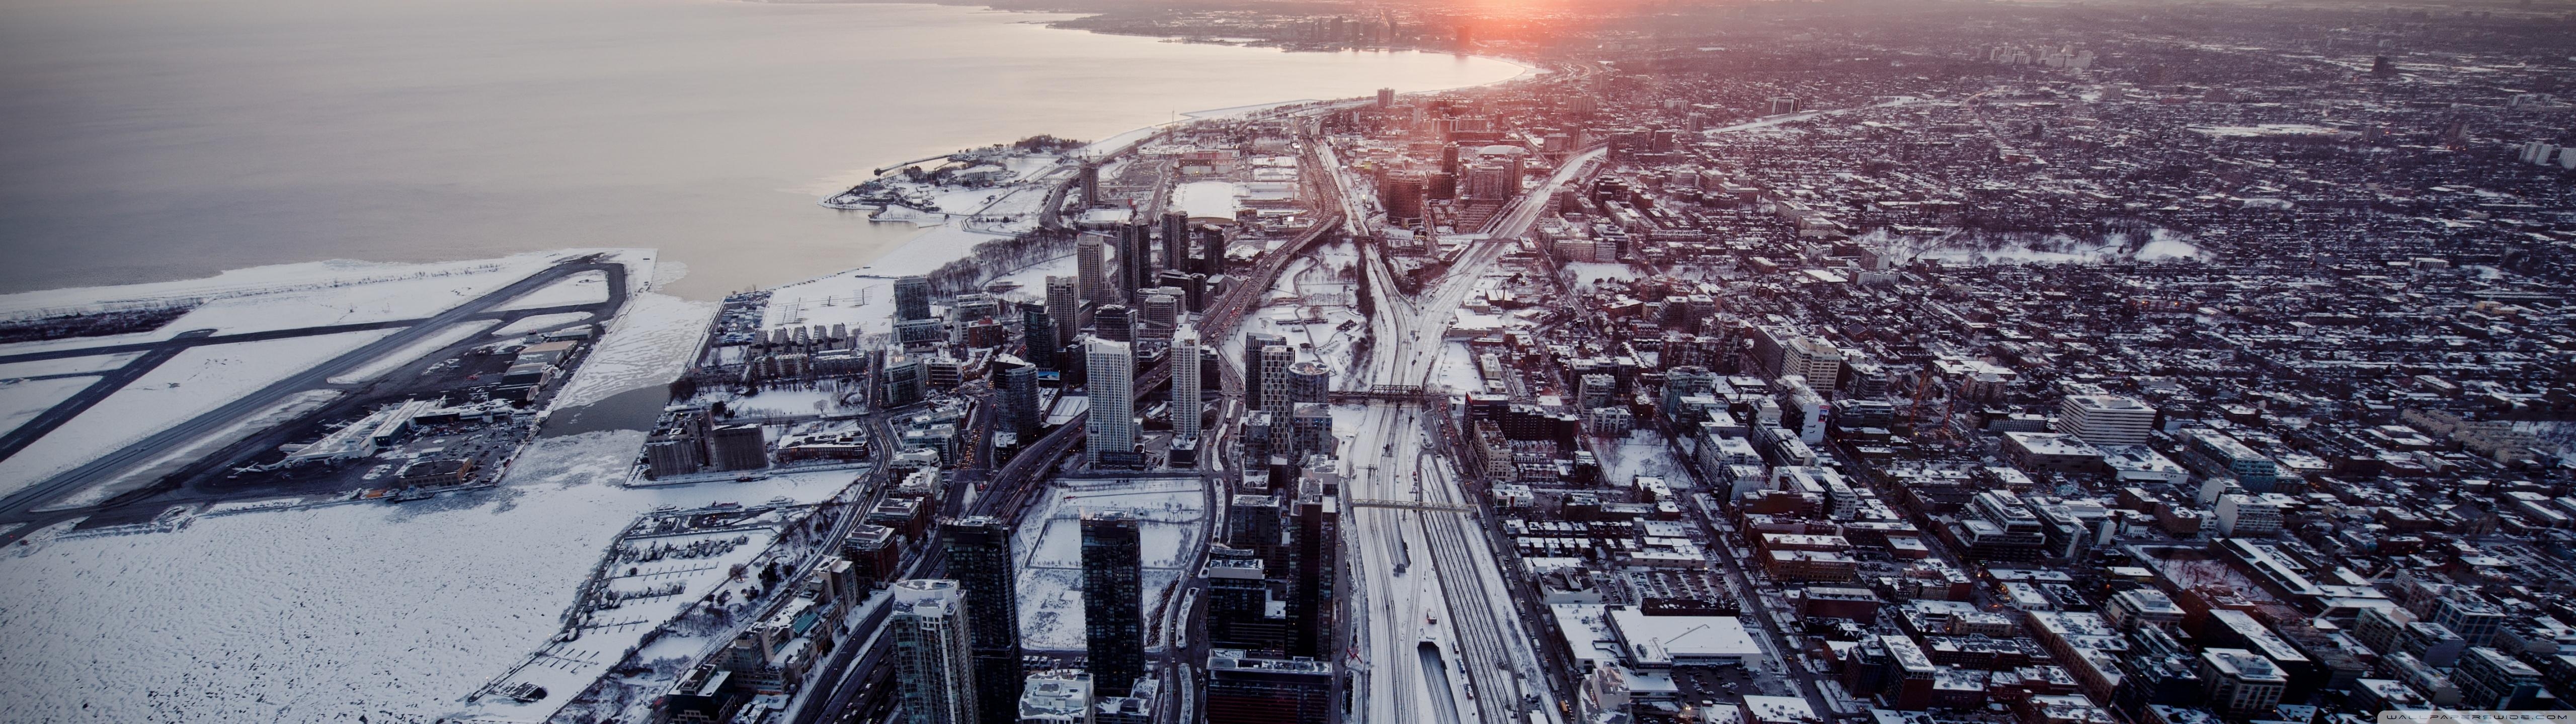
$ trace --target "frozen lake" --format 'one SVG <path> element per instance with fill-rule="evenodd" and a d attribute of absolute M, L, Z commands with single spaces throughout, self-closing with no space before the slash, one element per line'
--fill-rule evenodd
<path fill-rule="evenodd" d="M 136 0 L 110 3 L 40 0 L 0 8 L 0 108 L 13 129 L 0 140 L 0 292 L 197 277 L 235 268 L 336 258 L 388 261 L 474 259 L 569 247 L 655 247 L 691 273 L 665 292 L 703 301 L 746 286 L 783 284 L 872 263 L 916 232 L 815 206 L 815 200 L 865 178 L 872 167 L 1040 134 L 1093 140 L 1176 119 L 1178 113 L 1299 99 L 1363 96 L 1382 86 L 1408 91 L 1491 83 L 1524 71 L 1496 60 L 1414 53 L 1293 53 L 1047 29 L 1035 23 L 1063 17 L 930 5 L 723 2 L 714 0 L 395 0 L 351 3 L 322 0 Z"/>

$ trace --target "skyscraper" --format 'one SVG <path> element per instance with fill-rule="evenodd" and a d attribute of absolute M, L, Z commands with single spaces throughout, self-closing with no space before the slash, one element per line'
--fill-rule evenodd
<path fill-rule="evenodd" d="M 1088 206 L 1099 203 L 1100 198 L 1098 190 L 1100 175 L 1100 168 L 1096 163 L 1087 161 L 1080 166 L 1079 174 L 1080 192 L 1081 196 L 1080 201 L 1083 206 Z"/>
<path fill-rule="evenodd" d="M 1026 360 L 1039 370 L 1053 370 L 1058 368 L 1057 360 L 1061 350 L 1056 343 L 1056 319 L 1045 306 L 1034 303 L 1021 303 L 1019 307 L 1023 337 L 1026 344 Z"/>
<path fill-rule="evenodd" d="M 1131 304 L 1137 301 L 1146 287 L 1150 286 L 1151 269 L 1150 252 L 1152 223 L 1142 220 L 1134 220 L 1122 228 L 1121 245 L 1118 250 L 1119 288 Z"/>
<path fill-rule="evenodd" d="M 895 313 L 897 321 L 927 320 L 932 318 L 930 306 L 930 289 L 927 277 L 911 276 L 898 279 L 894 284 Z"/>
<path fill-rule="evenodd" d="M 1226 245 L 1224 231 L 1212 225 L 1202 227 L 1198 230 L 1200 246 L 1200 264 L 1199 273 L 1214 276 L 1222 274 L 1224 270 L 1224 256 Z"/>
<path fill-rule="evenodd" d="M 1141 546 L 1137 519 L 1122 510 L 1088 511 L 1082 519 L 1082 546 L 1083 590 L 1088 668 L 1094 675 L 1095 689 L 1106 696 L 1126 696 L 1136 679 L 1143 675 L 1143 638 L 1141 612 Z"/>
<path fill-rule="evenodd" d="M 1081 302 L 1094 305 L 1111 303 L 1116 300 L 1111 290 L 1107 237 L 1096 234 L 1085 234 L 1077 243 L 1077 276 Z"/>
<path fill-rule="evenodd" d="M 992 364 L 999 404 L 999 420 L 1005 428 L 1014 431 L 1023 443 L 1034 441 L 1042 420 L 1038 404 L 1038 395 L 1036 379 L 1038 367 L 1012 356 L 1005 355 L 994 358 Z"/>
<path fill-rule="evenodd" d="M 894 677 L 904 724 L 977 724 L 977 687 L 971 662 L 967 614 L 957 581 L 940 579 L 914 579 L 897 582 L 892 589 L 892 611 L 888 623 L 893 644 Z"/>
<path fill-rule="evenodd" d="M 1093 339 L 1086 344 L 1086 371 L 1090 405 L 1085 424 L 1085 445 L 1087 462 L 1096 467 L 1106 459 L 1121 464 L 1131 463 L 1136 440 L 1132 390 L 1134 362 L 1130 346 L 1125 343 Z"/>
<path fill-rule="evenodd" d="M 992 515 L 942 521 L 941 528 L 942 553 L 969 612 L 973 612 L 966 624 L 976 687 L 976 707 L 984 724 L 1012 724 L 1022 678 L 1020 671 L 1021 648 L 1018 635 L 1014 569 L 1011 558 L 1011 527 Z"/>
<path fill-rule="evenodd" d="M 1160 232 L 1162 240 L 1160 266 L 1162 270 L 1181 270 L 1186 259 L 1190 242 L 1186 211 L 1172 210 L 1163 213 Z"/>
<path fill-rule="evenodd" d="M 1294 349 L 1283 345 L 1262 348 L 1259 366 L 1252 370 L 1261 388 L 1261 409 L 1272 412 L 1274 419 L 1286 419 L 1290 413 L 1294 402 L 1289 389 L 1290 367 L 1295 362 L 1296 354 Z"/>
<path fill-rule="evenodd" d="M 1242 350 L 1242 373 L 1246 376 L 1245 405 L 1246 410 L 1268 410 L 1267 401 L 1262 395 L 1262 362 L 1266 349 L 1273 347 L 1285 347 L 1287 343 L 1284 337 L 1266 334 L 1251 333 L 1246 335 Z M 1278 415 L 1284 420 L 1285 413 Z"/>
<path fill-rule="evenodd" d="M 1298 501 L 1292 510 L 1295 526 L 1295 557 L 1290 564 L 1296 569 L 1291 584 L 1289 612 L 1293 629 L 1290 652 L 1295 655 L 1329 658 L 1332 653 L 1328 616 L 1339 555 L 1338 508 L 1335 498 L 1309 496 Z"/>
<path fill-rule="evenodd" d="M 1174 433 L 1177 437 L 1194 438 L 1199 435 L 1202 410 L 1201 391 L 1199 335 L 1195 329 L 1185 329 L 1176 333 L 1167 365 L 1171 371 L 1172 392 L 1171 399 L 1171 416 Z"/>
<path fill-rule="evenodd" d="M 1053 349 L 1060 353 L 1072 344 L 1076 331 L 1082 326 L 1078 316 L 1081 305 L 1076 279 L 1050 276 L 1046 280 L 1046 310 L 1053 326 Z"/>

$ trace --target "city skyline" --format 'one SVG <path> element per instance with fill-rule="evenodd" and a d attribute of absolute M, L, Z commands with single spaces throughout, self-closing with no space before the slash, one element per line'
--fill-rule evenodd
<path fill-rule="evenodd" d="M 2576 0 L 2441 0 L 2397 5 L 1926 0 L 1290 3 L 923 6 L 630 3 L 563 20 L 572 0 L 513 8 L 560 39 L 489 25 L 487 9 L 401 0 L 278 23 L 267 0 L 190 8 L 0 8 L 24 118 L 0 225 L 16 262 L 60 267 L 55 289 L 0 295 L 0 618 L 11 721 L 344 721 L 819 724 L 2360 724 L 2390 712 L 2555 711 L 2576 691 Z M 178 207 L 195 221 L 155 250 L 341 228 L 347 256 L 444 261 L 271 263 L 250 245 L 218 276 L 81 287 Z M 554 189 L 563 191 L 506 251 L 474 241 Z M 131 177 L 128 215 L 97 210 L 106 175 Z M 206 159 L 240 156 L 222 182 L 177 188 Z M 62 240 L 88 240 L 100 260 L 59 261 Z M 947 100 L 964 77 L 999 99 Z"/>

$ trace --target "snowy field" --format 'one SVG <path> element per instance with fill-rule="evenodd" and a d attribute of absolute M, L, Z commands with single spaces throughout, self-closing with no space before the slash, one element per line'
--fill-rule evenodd
<path fill-rule="evenodd" d="M 727 391 L 706 391 L 688 401 L 692 405 L 723 401 L 730 412 L 742 417 L 786 417 L 825 414 L 853 414 L 864 410 L 865 388 L 854 382 L 844 387 L 838 379 L 827 379 L 816 382 L 811 388 L 796 389 L 784 388 L 764 389 L 753 395 L 740 395 Z"/>
<path fill-rule="evenodd" d="M 0 494 L 14 492 L 228 402 L 323 362 L 395 333 L 391 330 L 372 331 L 190 348 L 0 463 Z"/>
<path fill-rule="evenodd" d="M 860 269 L 862 273 L 887 277 L 925 275 L 951 262 L 969 256 L 974 247 L 985 242 L 1007 238 L 1003 235 L 977 233 L 955 225 L 948 225 L 929 229 L 903 246 Z"/>
<path fill-rule="evenodd" d="M 0 689 L 12 691 L 12 720 L 62 722 L 428 721 L 468 710 L 461 698 L 549 642 L 576 590 L 615 534 L 639 514 L 661 503 L 693 508 L 717 501 L 756 502 L 783 495 L 810 503 L 839 491 L 848 474 L 784 475 L 753 483 L 716 483 L 627 490 L 610 482 L 645 434 L 615 430 L 540 441 L 515 463 L 503 487 L 399 504 L 357 503 L 197 517 L 176 532 L 85 537 L 73 533 L 14 548 L 0 567 L 0 635 L 13 643 L 13 655 L 0 660 Z"/>
<path fill-rule="evenodd" d="M 1673 447 L 1659 435 L 1649 430 L 1639 429 L 1625 437 L 1612 440 L 1596 440 L 1594 448 L 1600 456 L 1604 479 L 1618 485 L 1627 485 L 1637 476 L 1662 477 L 1675 486 L 1688 486 L 1691 482 L 1688 472 L 1673 454 Z"/>
<path fill-rule="evenodd" d="M 991 284 L 1008 282 L 1019 286 L 1002 296 L 1007 300 L 1043 303 L 1045 298 L 1045 280 L 1048 276 L 1073 277 L 1077 275 L 1076 258 L 1072 253 L 1043 262 L 996 277 Z"/>
<path fill-rule="evenodd" d="M 1021 629 L 1025 648 L 1040 650 L 1081 650 L 1084 646 L 1084 618 L 1081 590 L 1081 515 L 1088 510 L 1128 510 L 1140 520 L 1144 596 L 1141 611 L 1151 619 L 1170 585 L 1178 578 L 1187 553 L 1204 545 L 1200 530 L 1206 515 L 1203 487 L 1197 479 L 1166 480 L 1058 480 L 1050 483 L 1052 496 L 1020 526 L 1015 555 L 1023 565 L 1016 588 L 1020 598 Z"/>
<path fill-rule="evenodd" d="M 763 330 L 796 326 L 848 326 L 852 333 L 862 337 L 891 334 L 894 310 L 892 288 L 894 277 L 869 270 L 857 270 L 776 288 L 763 312 Z"/>
<path fill-rule="evenodd" d="M 687 369 L 719 306 L 712 302 L 694 302 L 655 293 L 636 294 L 610 325 L 594 351 L 579 364 L 571 379 L 553 400 L 553 408 L 560 409 L 585 405 L 631 389 L 667 384 Z"/>
<path fill-rule="evenodd" d="M 1620 280 L 1624 281 L 1640 279 L 1644 276 L 1638 269 L 1623 263 L 1567 263 L 1562 266 L 1575 277 L 1575 287 L 1579 290 L 1588 290 L 1604 280 Z"/>
<path fill-rule="evenodd" d="M 1441 358 L 1436 362 L 1430 381 L 1453 394 L 1477 393 L 1487 391 L 1482 373 L 1477 365 L 1476 357 L 1472 350 L 1463 342 L 1451 342 L 1443 344 Z"/>

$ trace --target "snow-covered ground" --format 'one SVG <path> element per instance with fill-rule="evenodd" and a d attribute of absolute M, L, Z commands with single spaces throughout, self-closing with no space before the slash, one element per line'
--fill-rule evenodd
<path fill-rule="evenodd" d="M 1477 364 L 1473 351 L 1464 342 L 1451 342 L 1443 345 L 1441 358 L 1437 361 L 1431 378 L 1431 383 L 1445 388 L 1449 393 L 1460 394 L 1486 391 L 1483 376 Z"/>
<path fill-rule="evenodd" d="M 1668 483 L 1685 486 L 1691 482 L 1687 471 L 1673 454 L 1673 447 L 1653 431 L 1640 429 L 1618 440 L 1598 440 L 1595 447 L 1600 455 L 1604 479 L 1620 485 L 1627 485 L 1637 476 L 1665 477 Z"/>
<path fill-rule="evenodd" d="M 0 661 L 0 688 L 13 692 L 11 719 L 56 722 L 426 721 L 468 709 L 461 698 L 549 642 L 577 589 L 617 531 L 657 503 L 693 507 L 719 501 L 756 502 L 783 495 L 807 503 L 835 494 L 848 480 L 846 472 L 781 475 L 765 480 L 629 489 L 609 483 L 642 442 L 644 432 L 615 430 L 543 440 L 521 456 L 500 488 L 406 503 L 354 503 L 198 517 L 176 532 L 109 536 L 56 535 L 10 549 L 15 558 L 0 564 L 0 637 L 12 642 L 13 654 Z"/>
<path fill-rule="evenodd" d="M 0 494 L 19 490 L 127 444 L 219 406 L 266 385 L 394 333 L 393 329 L 189 348 L 0 463 Z"/>
<path fill-rule="evenodd" d="M 892 289 L 894 276 L 863 268 L 772 289 L 772 295 L 764 311 L 763 330 L 795 326 L 824 326 L 847 325 L 853 333 L 862 336 L 891 334 L 894 311 Z"/>
<path fill-rule="evenodd" d="M 583 406 L 631 389 L 666 384 L 688 368 L 719 306 L 710 302 L 694 302 L 656 293 L 635 295 L 610 325 L 598 345 L 577 367 L 570 380 L 552 401 L 555 409 Z"/>
<path fill-rule="evenodd" d="M 1015 588 L 1019 596 L 1023 646 L 1035 650 L 1081 650 L 1084 646 L 1084 618 L 1081 591 L 1081 515 L 1088 510 L 1125 510 L 1139 518 L 1143 568 L 1141 611 L 1150 619 L 1160 606 L 1168 587 L 1178 578 L 1188 553 L 1204 545 L 1200 528 L 1207 513 L 1202 483 L 1195 479 L 1143 480 L 1059 480 L 1050 483 L 1050 496 L 1019 528 L 1016 556 L 1023 565 Z"/>
<path fill-rule="evenodd" d="M 696 405 L 722 400 L 730 412 L 742 417 L 776 416 L 781 417 L 855 413 L 863 410 L 865 389 L 854 383 L 843 388 L 837 379 L 819 381 L 812 388 L 770 388 L 751 395 L 740 395 L 727 391 L 706 391 L 689 401 Z"/>
<path fill-rule="evenodd" d="M 1076 258 L 1072 253 L 1027 267 L 995 278 L 992 283 L 1007 283 L 1018 284 L 1017 288 L 1003 295 L 1007 300 L 1043 302 L 1045 297 L 1045 280 L 1048 276 L 1071 277 L 1077 275 Z"/>
<path fill-rule="evenodd" d="M 869 265 L 860 269 L 861 273 L 891 278 L 927 274 L 955 260 L 966 258 L 976 246 L 986 242 L 1005 238 L 1004 236 L 974 232 L 954 225 L 931 229 Z"/>
<path fill-rule="evenodd" d="M 459 323 L 449 326 L 413 343 L 386 354 L 346 373 L 329 377 L 328 381 L 335 384 L 355 383 L 377 378 L 446 347 L 476 336 L 495 324 L 487 321 Z"/>
<path fill-rule="evenodd" d="M 70 376 L 42 379 L 20 379 L 0 380 L 0 435 L 12 431 L 48 409 L 97 381 L 96 376 Z"/>
<path fill-rule="evenodd" d="M 1576 288 L 1581 289 L 1588 289 L 1604 280 L 1635 280 L 1643 277 L 1642 271 L 1623 263 L 1568 263 L 1563 266 L 1574 275 Z"/>

